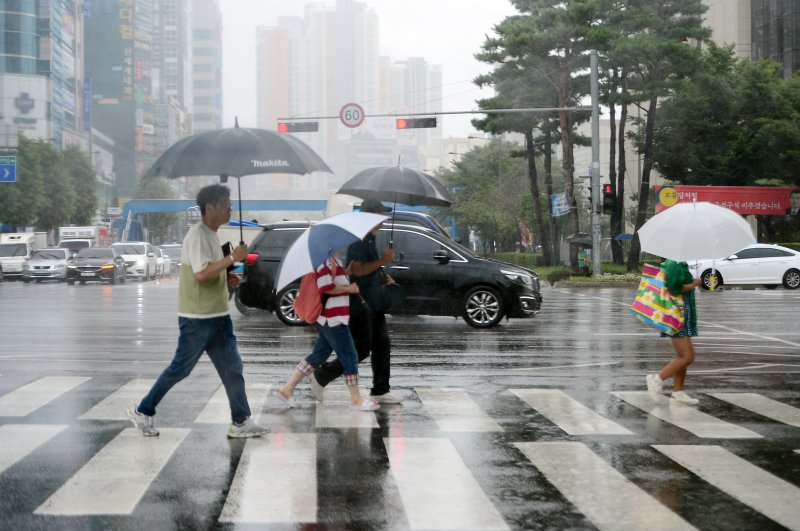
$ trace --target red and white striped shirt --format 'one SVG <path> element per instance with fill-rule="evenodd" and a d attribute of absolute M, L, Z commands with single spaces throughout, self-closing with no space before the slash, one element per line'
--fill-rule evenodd
<path fill-rule="evenodd" d="M 350 297 L 348 293 L 325 296 L 327 292 L 333 290 L 335 286 L 349 285 L 350 283 L 344 269 L 335 257 L 332 257 L 317 268 L 316 272 L 317 286 L 319 291 L 325 302 L 323 310 L 316 322 L 323 326 L 327 323 L 331 327 L 339 325 L 348 325 L 349 321 Z M 335 272 L 335 276 L 332 275 L 333 260 L 336 260 Z"/>

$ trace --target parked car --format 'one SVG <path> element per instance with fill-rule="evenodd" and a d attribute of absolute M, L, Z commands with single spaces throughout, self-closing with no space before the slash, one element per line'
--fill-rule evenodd
<path fill-rule="evenodd" d="M 386 268 L 406 293 L 407 297 L 403 305 L 391 313 L 399 315 L 444 315 L 461 316 L 471 327 L 486 328 L 497 325 L 503 317 L 529 317 L 538 313 L 542 302 L 538 275 L 533 271 L 514 265 L 478 257 L 469 250 L 445 236 L 421 226 L 386 223 L 377 237 L 378 248 L 382 250 L 393 237 L 396 261 Z M 240 302 L 245 305 L 275 312 L 281 321 L 290 325 L 305 324 L 294 314 L 292 306 L 299 287 L 299 279 L 276 294 L 273 288 L 275 276 L 284 252 L 309 225 L 303 222 L 285 222 L 267 225 L 262 233 L 254 240 L 245 263 L 243 279 L 239 289 Z"/>
<path fill-rule="evenodd" d="M 715 288 L 722 285 L 763 285 L 768 288 L 772 289 L 782 284 L 788 289 L 797 289 L 800 285 L 800 252 L 781 246 L 769 244 L 752 244 L 728 257 L 714 260 L 689 261 L 689 266 L 695 277 L 701 279 L 703 288 L 708 289 Z M 712 261 L 716 274 L 716 283 L 712 277 Z"/>
<path fill-rule="evenodd" d="M 173 268 L 178 268 L 180 263 L 182 250 L 182 244 L 178 243 L 174 244 L 164 244 L 159 247 L 170 257 L 172 264 Z"/>
<path fill-rule="evenodd" d="M 157 273 L 157 261 L 153 246 L 147 242 L 120 242 L 111 245 L 121 256 L 125 260 L 126 270 L 126 275 L 130 278 L 137 278 L 143 281 L 155 278 Z"/>
<path fill-rule="evenodd" d="M 76 281 L 83 285 L 86 281 L 103 281 L 113 284 L 126 281 L 126 266 L 125 261 L 116 248 L 110 247 L 89 247 L 80 250 L 67 265 L 66 282 L 72 286 Z"/>
<path fill-rule="evenodd" d="M 35 251 L 23 266 L 22 275 L 23 282 L 29 282 L 33 280 L 39 281 L 48 279 L 62 281 L 66 281 L 67 262 L 72 257 L 72 253 L 69 249 L 59 248 L 52 249 L 42 249 Z"/>

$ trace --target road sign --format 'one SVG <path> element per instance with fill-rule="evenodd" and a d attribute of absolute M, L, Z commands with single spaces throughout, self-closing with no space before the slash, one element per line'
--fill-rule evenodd
<path fill-rule="evenodd" d="M 16 182 L 16 156 L 0 156 L 0 182 Z"/>
<path fill-rule="evenodd" d="M 355 103 L 346 103 L 341 109 L 339 115 L 341 121 L 346 127 L 353 128 L 360 126 L 363 122 L 365 113 L 362 107 Z"/>

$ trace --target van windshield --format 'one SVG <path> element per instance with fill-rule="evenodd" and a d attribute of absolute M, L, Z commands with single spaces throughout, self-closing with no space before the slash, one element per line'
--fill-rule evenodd
<path fill-rule="evenodd" d="M 80 240 L 72 241 L 67 240 L 65 241 L 62 240 L 59 244 L 59 248 L 63 248 L 68 249 L 72 251 L 78 251 L 84 248 L 89 247 L 89 242 Z"/>
<path fill-rule="evenodd" d="M 27 248 L 26 244 L 16 243 L 9 243 L 5 244 L 0 244 L 0 257 L 23 257 L 27 255 Z"/>

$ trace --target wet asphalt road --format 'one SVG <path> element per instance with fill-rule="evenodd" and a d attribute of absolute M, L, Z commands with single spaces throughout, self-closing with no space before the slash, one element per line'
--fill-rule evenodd
<path fill-rule="evenodd" d="M 0 529 L 643 529 L 692 527 L 703 529 L 800 529 L 800 437 L 800 291 L 736 290 L 698 294 L 697 360 L 687 376 L 687 391 L 701 399 L 699 407 L 653 403 L 644 392 L 644 375 L 663 366 L 672 356 L 670 341 L 648 331 L 628 314 L 634 288 L 545 289 L 543 311 L 534 319 L 506 321 L 493 330 L 476 330 L 453 318 L 391 318 L 393 391 L 406 397 L 402 406 L 386 406 L 375 414 L 350 414 L 340 402 L 344 386 L 334 385 L 324 406 L 315 404 L 305 383 L 297 391 L 304 408 L 286 412 L 267 394 L 270 387 L 282 382 L 316 337 L 310 328 L 287 328 L 268 313 L 245 317 L 232 310 L 253 411 L 271 432 L 265 440 L 227 441 L 224 399 L 217 408 L 219 381 L 207 359 L 163 400 L 156 419 L 163 434 L 156 443 L 138 437 L 124 418 L 123 404 L 141 396 L 171 358 L 177 337 L 176 280 L 112 286 L 0 283 L 0 449 Z M 362 384 L 369 386 L 369 363 L 361 367 Z"/>

